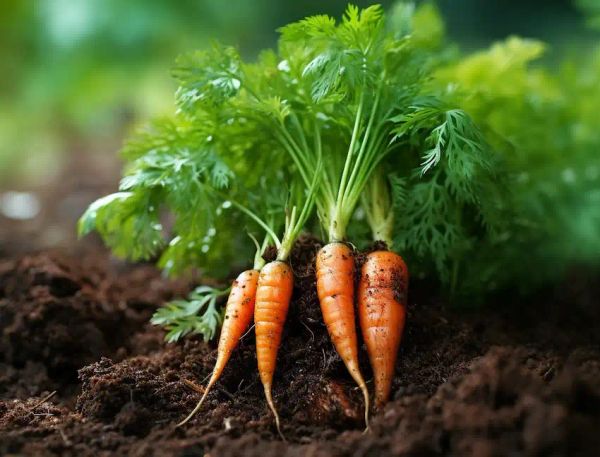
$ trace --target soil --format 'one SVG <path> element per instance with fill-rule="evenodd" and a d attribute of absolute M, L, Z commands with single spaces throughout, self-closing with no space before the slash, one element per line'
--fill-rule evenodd
<path fill-rule="evenodd" d="M 525 299 L 517 299 L 509 293 L 491 299 L 487 307 L 474 311 L 449 309 L 427 282 L 413 282 L 409 291 L 407 324 L 396 369 L 392 401 L 381 411 L 372 413 L 370 433 L 363 433 L 361 396 L 329 341 L 315 295 L 313 259 L 321 243 L 306 236 L 297 245 L 290 260 L 295 274 L 295 291 L 279 354 L 273 392 L 281 416 L 287 443 L 278 437 L 257 375 L 253 331 L 247 332 L 201 412 L 185 428 L 174 428 L 199 400 L 199 394 L 185 386 L 186 379 L 201 385 L 209 375 L 216 357 L 215 345 L 194 336 L 176 344 L 163 343 L 163 331 L 147 323 L 154 309 L 169 299 L 184 295 L 194 283 L 166 280 L 150 265 L 132 266 L 116 261 L 97 248 L 83 245 L 69 251 L 44 251 L 26 254 L 5 254 L 0 260 L 0 455 L 135 456 L 426 456 L 585 456 L 596 455 L 600 445 L 600 314 L 597 300 L 600 282 L 576 272 L 561 283 Z M 363 347 L 361 365 L 365 377 L 372 377 Z"/>

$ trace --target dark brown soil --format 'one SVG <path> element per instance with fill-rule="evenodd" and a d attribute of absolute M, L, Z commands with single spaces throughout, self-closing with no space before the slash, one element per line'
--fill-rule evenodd
<path fill-rule="evenodd" d="M 414 283 L 410 289 L 407 326 L 398 361 L 392 400 L 383 411 L 373 414 L 370 433 L 362 434 L 362 397 L 332 347 L 321 319 L 314 286 L 313 259 L 321 244 L 310 238 L 302 239 L 291 257 L 297 283 L 279 356 L 273 391 L 288 442 L 279 440 L 258 379 L 252 331 L 245 336 L 201 412 L 183 429 L 173 427 L 196 403 L 200 395 L 184 385 L 185 378 L 202 385 L 215 360 L 214 343 L 207 344 L 195 337 L 171 346 L 162 342 L 162 331 L 147 324 L 152 311 L 170 297 L 184 295 L 191 284 L 164 280 L 151 266 L 127 266 L 91 249 L 74 255 L 44 252 L 0 261 L 0 455 L 145 456 L 382 456 L 522 456 L 597 455 L 600 443 L 600 312 L 597 302 L 599 287 L 577 275 L 529 300 L 517 300 L 509 294 L 492 300 L 486 309 L 468 313 L 445 310 L 427 283 Z M 362 370 L 367 377 L 371 376 L 363 349 Z"/>

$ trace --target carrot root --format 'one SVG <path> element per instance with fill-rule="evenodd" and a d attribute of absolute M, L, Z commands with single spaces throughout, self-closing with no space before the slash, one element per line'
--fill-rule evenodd
<path fill-rule="evenodd" d="M 333 242 L 323 247 L 318 253 L 316 262 L 317 290 L 324 321 L 333 344 L 350 374 L 362 391 L 365 403 L 365 423 L 367 430 L 369 427 L 369 412 L 370 406 L 368 389 L 359 368 L 358 357 L 358 347 L 354 306 L 354 279 L 355 265 L 352 251 L 346 244 L 339 242 Z"/>
<path fill-rule="evenodd" d="M 283 441 L 287 441 L 281 430 L 280 419 L 278 412 L 274 404 L 272 397 L 271 386 L 269 385 L 265 385 L 264 390 L 267 403 L 273 414 L 275 419 L 275 422 L 278 434 L 279 434 Z"/>
<path fill-rule="evenodd" d="M 177 428 L 181 427 L 190 421 L 196 414 L 201 408 L 211 388 L 217 380 L 215 378 L 208 384 L 200 400 L 195 407 L 189 414 L 186 418 L 177 424 L 176 427 Z"/>
<path fill-rule="evenodd" d="M 202 395 L 204 394 L 206 389 L 200 386 L 192 381 L 188 379 L 183 379 L 184 384 L 189 388 L 194 391 Z"/>
<path fill-rule="evenodd" d="M 268 405 L 274 416 L 278 433 L 285 440 L 284 436 L 281 430 L 280 418 L 272 398 L 271 388 L 276 364 L 277 355 L 293 289 L 293 272 L 287 263 L 280 261 L 273 261 L 264 266 L 261 272 L 256 293 L 256 304 L 254 313 L 258 369 Z"/>
<path fill-rule="evenodd" d="M 257 270 L 248 270 L 241 273 L 233 283 L 232 287 L 225 310 L 225 317 L 219 340 L 217 352 L 217 359 L 211 377 L 205 390 L 200 400 L 190 414 L 182 421 L 175 426 L 181 427 L 191 420 L 194 416 L 201 408 L 207 396 L 211 389 L 220 377 L 233 351 L 244 333 L 251 323 L 255 305 L 255 299 L 259 273 Z"/>
<path fill-rule="evenodd" d="M 405 323 L 405 315 L 406 297 L 408 282 L 408 271 L 402 257 L 390 251 L 376 251 L 367 255 L 366 260 L 362 268 L 358 294 L 358 308 L 360 325 L 374 377 L 375 405 L 377 409 L 382 408 L 389 399 L 398 351 Z"/>

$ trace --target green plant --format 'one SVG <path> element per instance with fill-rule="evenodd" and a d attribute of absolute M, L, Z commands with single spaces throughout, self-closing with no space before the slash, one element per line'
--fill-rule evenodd
<path fill-rule="evenodd" d="M 350 5 L 340 23 L 327 16 L 314 16 L 282 28 L 278 50 L 264 50 L 254 62 L 245 62 L 234 48 L 218 45 L 179 57 L 175 66 L 177 112 L 172 118 L 159 120 L 133 138 L 124 148 L 125 170 L 119 193 L 94 203 L 79 222 L 82 235 L 95 229 L 117 254 L 135 259 L 155 259 L 168 273 L 179 274 L 197 266 L 218 277 L 242 265 L 251 252 L 240 225 L 276 234 L 287 218 L 292 231 L 281 243 L 285 257 L 302 227 L 317 228 L 317 222 L 308 209 L 292 225 L 290 209 L 315 202 L 321 227 L 330 241 L 349 239 L 359 247 L 381 238 L 407 259 L 413 275 L 439 282 L 456 296 L 469 296 L 472 303 L 490 291 L 504 287 L 525 289 L 562 273 L 573 262 L 595 263 L 600 257 L 598 186 L 598 149 L 600 141 L 595 123 L 600 101 L 600 68 L 592 60 L 564 64 L 560 73 L 531 65 L 544 51 L 543 43 L 512 37 L 487 49 L 463 56 L 445 41 L 443 22 L 434 7 L 399 3 L 387 17 L 377 5 L 361 10 Z M 291 195 L 289 204 L 281 195 Z"/>
<path fill-rule="evenodd" d="M 212 339 L 215 335 L 218 326 L 222 323 L 223 317 L 222 313 L 217 307 L 217 300 L 229 293 L 230 289 L 228 288 L 222 290 L 207 286 L 199 286 L 189 295 L 188 300 L 175 300 L 168 303 L 158 310 L 151 319 L 151 324 L 164 326 L 167 331 L 164 339 L 168 342 L 174 342 L 188 334 L 200 334 L 204 336 L 205 341 Z"/>

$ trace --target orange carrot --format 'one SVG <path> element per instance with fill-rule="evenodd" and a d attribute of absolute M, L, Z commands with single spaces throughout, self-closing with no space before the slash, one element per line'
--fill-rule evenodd
<path fill-rule="evenodd" d="M 282 438 L 284 438 L 280 428 L 280 420 L 272 398 L 271 390 L 277 355 L 293 289 L 293 274 L 289 265 L 282 261 L 276 260 L 265 265 L 261 271 L 256 294 L 256 304 L 254 313 L 258 369 L 268 404 L 275 418 L 277 429 Z"/>
<path fill-rule="evenodd" d="M 365 423 L 368 428 L 369 398 L 368 389 L 359 369 L 357 339 L 354 306 L 354 273 L 355 269 L 354 258 L 350 248 L 346 244 L 339 242 L 333 242 L 323 247 L 318 253 L 316 263 L 317 290 L 323 317 L 333 344 L 346 366 L 352 377 L 358 385 L 363 393 L 365 404 Z"/>
<path fill-rule="evenodd" d="M 226 307 L 224 320 L 219 340 L 217 354 L 217 359 L 210 379 L 202 397 L 192 412 L 181 422 L 177 426 L 181 426 L 188 422 L 200 409 L 206 397 L 213 386 L 220 377 L 233 351 L 244 333 L 248 328 L 251 322 L 255 306 L 255 299 L 259 274 L 259 270 L 253 269 L 242 272 L 233 283 L 228 299 Z"/>
<path fill-rule="evenodd" d="M 406 265 L 400 256 L 390 251 L 376 251 L 369 254 L 362 268 L 358 294 L 358 307 L 360 326 L 367 350 L 375 381 L 375 403 L 377 408 L 381 408 L 389 399 L 398 351 L 405 323 L 405 316 L 406 298 L 408 283 L 408 271 Z"/>

